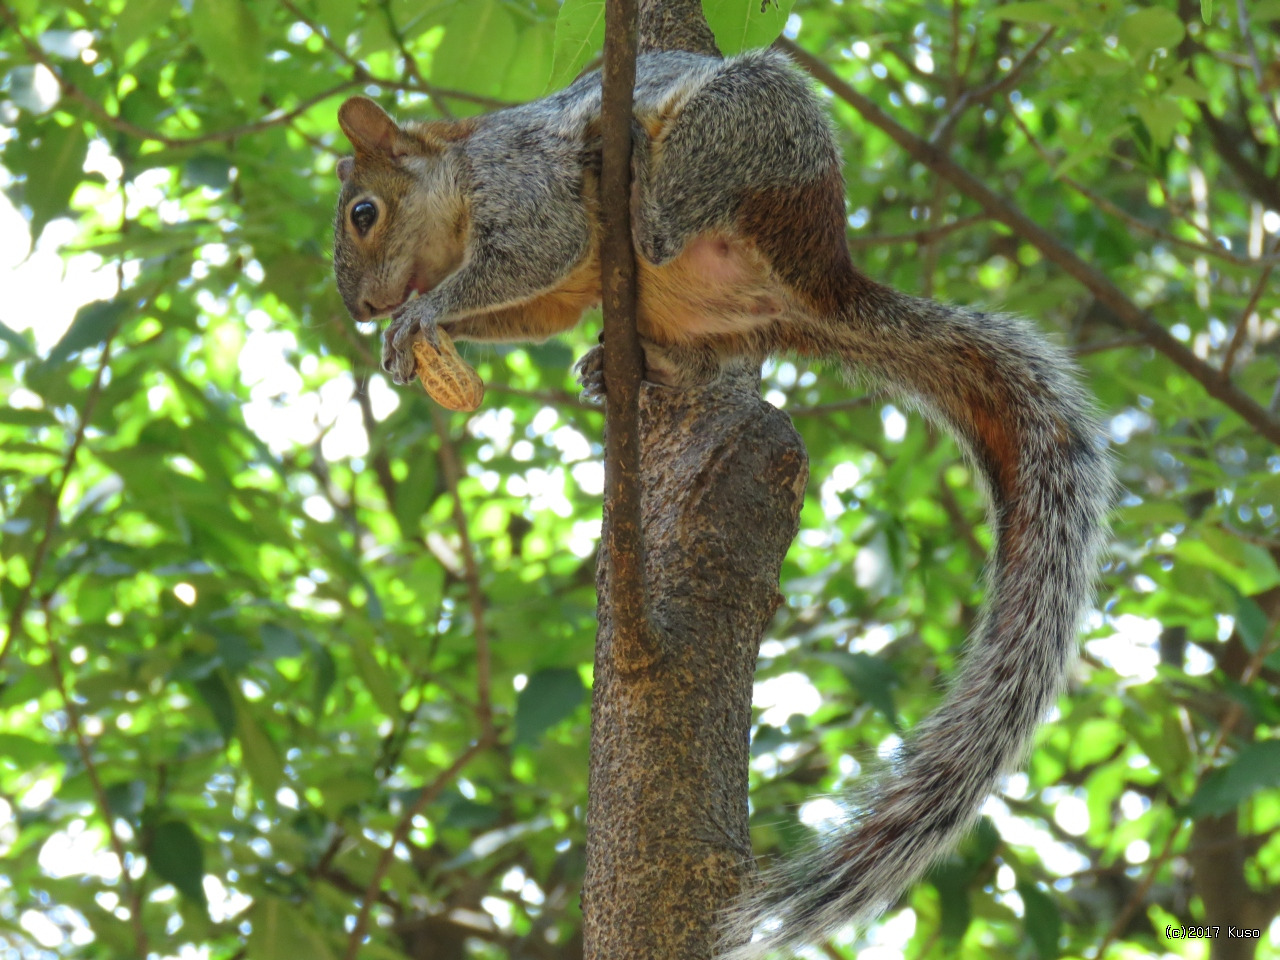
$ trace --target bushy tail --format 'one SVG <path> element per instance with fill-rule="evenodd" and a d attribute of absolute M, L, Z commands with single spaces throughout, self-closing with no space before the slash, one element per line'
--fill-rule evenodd
<path fill-rule="evenodd" d="M 721 960 L 760 960 L 772 951 L 819 941 L 847 924 L 865 924 L 888 907 L 972 826 L 986 797 L 1025 756 L 1037 726 L 1055 703 L 1074 655 L 1079 624 L 1090 599 L 1112 486 L 1111 472 L 1087 395 L 1079 388 L 1070 360 L 1021 321 L 1004 316 L 970 313 L 874 287 L 843 313 L 829 347 L 855 374 L 874 379 L 926 411 L 959 440 L 988 486 L 996 543 L 988 573 L 987 600 L 958 675 L 942 705 L 916 728 L 889 769 L 855 795 L 847 828 L 797 862 L 767 872 L 755 892 L 731 911 Z"/>

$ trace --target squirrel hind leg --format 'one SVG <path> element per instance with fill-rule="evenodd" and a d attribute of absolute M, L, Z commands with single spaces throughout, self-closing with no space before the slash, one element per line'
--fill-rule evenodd
<path fill-rule="evenodd" d="M 683 388 L 709 384 L 718 379 L 722 368 L 722 358 L 716 350 L 706 345 L 662 345 L 641 336 L 640 342 L 644 355 L 644 379 L 649 382 L 672 387 Z M 585 399 L 599 401 L 605 397 L 607 390 L 604 374 L 604 357 L 603 346 L 599 345 L 588 351 L 575 365 L 575 372 Z"/>
<path fill-rule="evenodd" d="M 639 261 L 639 333 L 659 343 L 688 343 L 712 336 L 742 334 L 782 317 L 787 311 L 786 299 L 777 290 L 767 263 L 752 243 L 727 233 L 711 231 L 688 241 L 679 256 L 659 266 L 643 258 Z"/>

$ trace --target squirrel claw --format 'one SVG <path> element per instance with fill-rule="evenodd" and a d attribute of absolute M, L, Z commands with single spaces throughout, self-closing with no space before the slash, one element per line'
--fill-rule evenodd
<path fill-rule="evenodd" d="M 585 399 L 595 401 L 602 401 L 606 394 L 604 376 L 603 353 L 603 346 L 596 346 L 587 352 L 575 365 L 575 371 Z"/>
<path fill-rule="evenodd" d="M 421 301 L 415 300 L 405 305 L 394 316 L 383 335 L 382 368 L 391 375 L 394 382 L 401 385 L 416 381 L 416 359 L 413 352 L 413 343 L 424 340 L 439 349 L 439 329 L 434 319 L 414 316 L 414 305 Z"/>

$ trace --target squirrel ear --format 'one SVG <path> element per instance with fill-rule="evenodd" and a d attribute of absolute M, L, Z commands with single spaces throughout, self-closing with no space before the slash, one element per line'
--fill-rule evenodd
<path fill-rule="evenodd" d="M 396 156 L 405 153 L 406 138 L 396 123 L 376 102 L 364 97 L 352 97 L 344 102 L 338 112 L 340 126 L 358 154 L 369 153 Z"/>
<path fill-rule="evenodd" d="M 340 181 L 344 182 L 350 177 L 354 167 L 354 158 L 350 157 L 341 157 L 337 163 L 336 168 L 336 173 Z"/>

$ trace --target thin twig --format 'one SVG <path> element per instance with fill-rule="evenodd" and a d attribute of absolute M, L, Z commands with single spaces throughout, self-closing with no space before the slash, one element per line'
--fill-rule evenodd
<path fill-rule="evenodd" d="M 1141 336 L 1127 336 L 1112 339 L 1081 344 L 1072 347 L 1072 354 L 1077 357 L 1090 355 L 1117 349 L 1126 349 L 1147 344 L 1146 338 Z"/>
<path fill-rule="evenodd" d="M 1204 243 L 1183 238 L 1148 223 L 1130 213 L 1079 181 L 1067 175 L 1055 174 L 1056 178 L 1083 196 L 1104 212 L 1122 221 L 1134 229 L 1171 244 L 1191 250 L 1203 256 L 1219 259 L 1237 266 L 1254 267 L 1275 262 L 1275 257 L 1252 258 L 1239 256 L 1215 243 Z M 1023 135 L 1051 169 L 1057 166 L 1057 162 L 1029 128 L 1018 113 L 1016 107 L 1011 104 L 1010 116 Z M 1208 232 L 1187 218 L 1180 217 L 1205 237 Z M 1167 204 L 1170 199 L 1165 192 L 1166 202 L 1171 213 L 1178 214 L 1174 206 Z"/>
<path fill-rule="evenodd" d="M 637 39 L 636 0 L 610 0 L 605 6 L 606 17 L 601 115 L 603 148 L 600 193 L 602 302 L 605 334 L 603 347 L 606 394 L 604 537 L 607 551 L 610 609 L 614 632 L 614 657 L 624 671 L 639 669 L 653 662 L 657 654 L 647 625 L 639 483 L 640 452 L 638 398 L 643 362 L 635 320 L 636 272 L 631 223 L 631 184 L 633 101 Z"/>
<path fill-rule="evenodd" d="M 16 15 L 7 4 L 0 0 L 0 16 L 12 29 L 32 61 L 44 66 L 53 76 L 63 94 L 80 103 L 104 126 L 140 140 L 158 142 L 171 148 L 235 139 L 289 122 L 318 103 L 350 88 L 361 85 L 361 80 L 349 80 L 303 100 L 298 106 L 288 111 L 276 111 L 259 120 L 231 128 L 185 137 L 174 137 L 144 128 L 110 112 L 100 103 L 62 75 L 44 51 L 21 31 Z"/>
<path fill-rule="evenodd" d="M 94 378 L 86 395 L 84 407 L 80 415 L 72 442 L 64 458 L 57 486 L 52 492 L 45 515 L 41 538 L 29 563 L 27 583 L 21 590 L 9 613 L 5 639 L 0 648 L 0 670 L 16 640 L 22 634 L 25 614 L 49 551 L 60 515 L 60 501 L 77 460 L 78 452 L 83 443 L 86 430 L 100 396 L 104 374 L 109 364 L 113 332 L 104 344 Z M 5 682 L 0 679 L 0 690 Z"/>
<path fill-rule="evenodd" d="M 950 7 L 950 46 L 948 60 L 947 95 L 947 102 L 954 103 L 960 98 L 965 76 L 960 60 L 960 49 L 962 30 L 961 26 L 962 20 L 961 0 L 952 0 Z"/>
<path fill-rule="evenodd" d="M 49 662 L 77 750 L 87 775 L 99 814 L 106 828 L 110 846 L 119 864 L 124 898 L 129 903 L 130 921 L 134 934 L 137 957 L 145 957 L 148 952 L 148 939 L 142 920 L 142 902 L 129 871 L 129 865 L 123 842 L 115 828 L 109 802 L 84 732 L 79 710 L 69 691 L 58 642 L 52 634 L 52 613 L 46 603 L 45 609 L 47 637 L 46 650 L 49 656 Z"/>
<path fill-rule="evenodd" d="M 864 408 L 884 400 L 884 396 L 876 393 L 870 393 L 848 399 L 829 403 L 806 406 L 786 407 L 787 414 L 792 417 L 822 416 L 832 413 Z"/>
<path fill-rule="evenodd" d="M 38 45 L 21 31 L 17 17 L 8 4 L 0 0 L 0 16 L 14 32 L 32 61 L 45 67 L 54 77 L 62 94 L 79 103 L 103 126 L 142 141 L 152 141 L 174 148 L 234 140 L 292 122 L 318 104 L 348 90 L 370 84 L 390 89 L 401 89 L 424 93 L 433 97 L 445 97 L 473 102 L 490 107 L 510 106 L 506 102 L 480 97 L 465 92 L 371 77 L 362 67 L 355 78 L 344 81 L 305 99 L 292 109 L 271 111 L 263 118 L 229 128 L 185 136 L 174 136 L 143 127 L 108 111 L 105 106 L 62 75 L 53 62 Z"/>
<path fill-rule="evenodd" d="M 1257 834 L 1244 834 L 1229 839 L 1190 845 L 1181 852 L 1187 857 L 1212 853 L 1237 850 L 1244 848 L 1246 852 L 1253 853 L 1266 844 L 1269 839 L 1277 834 L 1277 829 L 1269 829 Z M 1115 862 L 1097 865 L 1062 875 L 1059 879 L 1073 881 L 1125 873 L 1131 870 L 1133 865 L 1124 859 Z"/>
<path fill-rule="evenodd" d="M 1243 312 L 1223 357 L 1222 366 L 1223 374 L 1227 376 L 1231 374 L 1237 354 L 1244 341 L 1250 319 L 1256 311 L 1263 292 L 1267 287 L 1274 263 L 1274 261 L 1267 263 L 1256 282 L 1249 301 Z M 1271 246 L 1272 256 L 1280 249 L 1280 237 L 1276 237 Z"/>
<path fill-rule="evenodd" d="M 1237 0 L 1237 18 L 1240 31 L 1249 59 L 1249 63 L 1258 89 L 1259 95 L 1269 119 L 1280 138 L 1280 109 L 1274 97 L 1268 94 L 1267 84 L 1251 26 L 1246 0 Z"/>
<path fill-rule="evenodd" d="M 394 38 L 406 59 L 406 67 L 411 79 L 407 81 L 397 81 L 371 75 L 366 66 L 337 44 L 324 27 L 301 10 L 290 0 L 280 0 L 282 6 L 321 38 L 321 43 L 351 69 L 353 77 L 359 81 L 387 89 L 398 89 L 425 94 L 442 116 L 448 118 L 453 115 L 444 102 L 445 98 L 474 103 L 493 110 L 513 105 L 509 102 L 442 87 L 431 83 L 421 76 L 414 58 L 406 49 L 401 35 L 387 13 L 390 28 Z"/>
<path fill-rule="evenodd" d="M 1050 26 L 1004 75 L 998 79 L 979 88 L 967 90 L 956 100 L 949 111 L 935 127 L 929 138 L 929 143 L 938 144 L 945 140 L 966 111 L 975 104 L 982 104 L 1014 87 L 1028 68 L 1056 33 L 1056 27 Z"/>
<path fill-rule="evenodd" d="M 1148 343 L 1199 382 L 1206 392 L 1233 410 L 1258 433 L 1280 446 L 1280 422 L 1229 378 L 1200 358 L 1139 306 L 1096 267 L 1084 261 L 1054 235 L 932 145 L 894 120 L 872 101 L 854 89 L 822 61 L 785 38 L 778 43 L 814 77 L 861 114 L 864 119 L 887 134 L 913 158 L 947 179 L 962 193 L 978 202 L 993 218 L 1002 221 L 1092 293 L 1099 302 L 1108 307 L 1125 326 L 1144 336 Z"/>
<path fill-rule="evenodd" d="M 405 71 L 410 81 L 426 86 L 426 82 L 419 69 L 416 57 L 408 48 L 402 32 L 394 19 L 389 0 L 380 0 L 379 7 L 382 12 L 392 38 L 404 61 Z"/>
<path fill-rule="evenodd" d="M 440 773 L 431 784 L 423 788 L 416 800 L 402 815 L 390 841 L 382 852 L 361 898 L 361 904 L 348 939 L 345 960 L 357 960 L 368 924 L 372 904 L 379 899 L 381 882 L 389 869 L 397 847 L 407 838 L 414 820 L 466 766 L 471 760 L 491 744 L 487 737 L 473 743 L 445 770 Z"/>
<path fill-rule="evenodd" d="M 1175 843 L 1190 819 L 1180 817 L 1172 827 L 1159 853 L 1150 863 L 1142 880 L 1119 912 L 1094 954 L 1095 960 L 1102 960 L 1107 949 L 1124 931 L 1134 913 L 1144 901 L 1158 873 L 1171 857 Z M 1209 749 L 1208 757 L 1197 779 L 1197 786 L 1210 773 L 1224 743 L 1243 715 L 1243 707 L 1238 700 L 1233 699 L 1223 717 Z M 1244 688 L 1255 679 L 1266 659 L 1280 647 L 1275 637 L 1277 622 L 1272 618 L 1265 637 L 1241 673 L 1238 684 Z"/>
<path fill-rule="evenodd" d="M 896 234 L 889 234 L 858 236 L 848 239 L 849 249 L 866 249 L 898 244 L 913 243 L 919 245 L 931 244 L 953 233 L 987 221 L 989 217 L 984 214 L 973 214 L 942 224 L 919 230 Z"/>
<path fill-rule="evenodd" d="M 459 489 L 461 470 L 459 459 L 449 429 L 449 418 L 434 402 L 431 406 L 433 423 L 441 444 L 440 459 L 443 474 L 452 499 L 454 520 L 460 542 L 464 573 L 473 620 L 477 661 L 477 693 L 476 712 L 481 730 L 480 738 L 486 740 L 492 737 L 491 682 L 491 664 L 490 641 L 485 612 L 485 600 L 474 549 L 467 526 L 467 519 Z"/>
<path fill-rule="evenodd" d="M 516 387 L 501 383 L 488 383 L 485 390 L 490 393 L 496 393 L 533 400 L 552 406 L 567 406 L 579 410 L 600 413 L 604 412 L 598 404 L 587 402 L 580 395 L 567 390 L 553 389 L 532 389 Z"/>
<path fill-rule="evenodd" d="M 978 541 L 972 524 L 966 516 L 945 476 L 945 470 L 938 480 L 937 488 L 942 505 L 954 529 L 958 530 L 973 559 L 979 564 L 984 563 L 989 551 Z"/>

